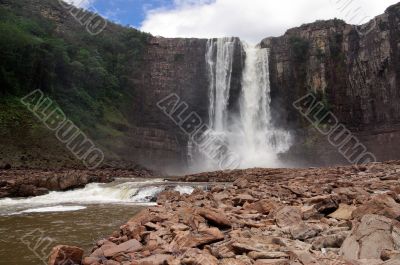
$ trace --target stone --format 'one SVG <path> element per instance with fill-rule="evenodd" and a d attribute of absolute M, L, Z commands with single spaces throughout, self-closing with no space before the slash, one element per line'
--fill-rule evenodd
<path fill-rule="evenodd" d="M 374 215 L 369 215 L 369 214 L 362 217 L 361 222 L 356 225 L 351 233 L 344 242 L 339 253 L 348 259 L 380 259 L 383 250 L 400 250 L 400 223 L 384 216 Z"/>
<path fill-rule="evenodd" d="M 233 185 L 239 188 L 239 189 L 243 189 L 247 187 L 249 183 L 247 179 L 243 178 L 239 178 L 233 182 Z"/>
<path fill-rule="evenodd" d="M 90 265 L 100 261 L 101 260 L 100 258 L 92 257 L 85 257 L 82 262 L 82 265 Z"/>
<path fill-rule="evenodd" d="M 296 239 L 304 241 L 304 240 L 315 237 L 316 236 L 321 232 L 321 229 L 314 226 L 306 225 L 305 223 L 301 222 L 300 224 L 294 225 L 290 227 L 290 232 L 293 238 Z"/>
<path fill-rule="evenodd" d="M 396 259 L 400 261 L 400 251 L 398 250 L 388 250 L 386 249 L 381 252 L 381 259 L 385 261 L 393 259 L 393 260 Z"/>
<path fill-rule="evenodd" d="M 359 207 L 353 211 L 352 217 L 357 219 L 361 219 L 364 215 L 369 214 L 383 215 L 389 218 L 396 219 L 400 222 L 400 204 L 396 203 L 394 199 L 390 196 L 382 194 L 374 197 L 369 201 Z"/>
<path fill-rule="evenodd" d="M 247 263 L 244 261 L 234 258 L 227 258 L 220 260 L 219 265 L 249 265 L 251 264 Z"/>
<path fill-rule="evenodd" d="M 275 219 L 278 226 L 281 227 L 285 227 L 294 226 L 292 225 L 298 224 L 302 222 L 302 217 L 300 208 L 296 207 L 288 206 L 286 206 L 276 213 Z"/>
<path fill-rule="evenodd" d="M 327 216 L 334 218 L 338 220 L 348 220 L 352 219 L 352 215 L 353 211 L 358 207 L 348 205 L 346 204 L 340 204 L 338 209 L 334 212 Z"/>
<path fill-rule="evenodd" d="M 164 254 L 158 254 L 137 260 L 138 264 L 141 265 L 160 265 L 169 264 L 174 258 L 173 256 Z"/>
<path fill-rule="evenodd" d="M 125 253 L 134 252 L 142 249 L 143 248 L 142 244 L 135 239 L 133 239 L 118 245 L 104 250 L 104 256 L 107 257 L 111 257 L 119 253 Z"/>
<path fill-rule="evenodd" d="M 246 203 L 251 203 L 256 201 L 256 199 L 250 195 L 248 194 L 240 194 L 233 198 L 232 201 L 233 202 L 235 206 L 242 206 Z"/>
<path fill-rule="evenodd" d="M 267 215 L 271 213 L 276 210 L 280 206 L 279 203 L 271 201 L 272 200 L 262 200 L 249 204 L 245 204 L 244 207 L 247 210 L 253 210 L 258 212 L 259 213 Z"/>
<path fill-rule="evenodd" d="M 82 263 L 83 253 L 84 255 L 84 250 L 78 247 L 63 245 L 58 245 L 52 249 L 49 259 L 48 265 L 79 265 Z"/>
<path fill-rule="evenodd" d="M 313 239 L 312 241 L 312 245 L 313 249 L 320 250 L 324 248 L 340 248 L 342 245 L 344 241 L 350 233 L 351 232 L 345 231 L 334 234 L 328 235 L 323 235 Z"/>
<path fill-rule="evenodd" d="M 218 260 L 213 256 L 209 254 L 205 253 L 200 253 L 202 254 L 197 254 L 196 256 L 182 259 L 181 264 L 184 265 L 196 265 L 200 264 L 209 265 L 218 265 Z"/>
<path fill-rule="evenodd" d="M 213 209 L 206 208 L 202 208 L 197 211 L 199 215 L 203 217 L 210 222 L 212 223 L 210 224 L 220 227 L 231 227 L 231 222 L 225 214 L 221 211 L 220 211 Z"/>
<path fill-rule="evenodd" d="M 192 248 L 216 242 L 224 239 L 224 234 L 217 228 L 203 228 L 196 232 L 184 231 L 178 231 L 173 241 L 171 242 L 170 247 L 171 250 L 181 250 L 187 248 Z"/>
<path fill-rule="evenodd" d="M 289 254 L 288 254 L 284 252 L 270 252 L 264 251 L 260 252 L 256 251 L 251 251 L 253 252 L 249 252 L 248 255 L 249 257 L 255 260 L 264 259 L 276 259 L 289 258 Z"/>
<path fill-rule="evenodd" d="M 283 259 L 259 259 L 253 264 L 256 265 L 290 265 L 290 264 L 289 260 Z"/>

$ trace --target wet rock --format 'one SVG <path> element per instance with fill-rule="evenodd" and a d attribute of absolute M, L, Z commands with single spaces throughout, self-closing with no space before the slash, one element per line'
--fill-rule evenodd
<path fill-rule="evenodd" d="M 169 191 L 164 191 L 160 193 L 157 197 L 157 204 L 162 204 L 166 202 L 171 202 L 179 200 L 179 199 L 181 196 L 179 192 L 177 191 L 167 190 Z"/>
<path fill-rule="evenodd" d="M 78 247 L 62 245 L 60 245 L 53 248 L 50 255 L 48 265 L 74 265 L 81 264 L 83 255 L 84 254 L 84 250 Z"/>

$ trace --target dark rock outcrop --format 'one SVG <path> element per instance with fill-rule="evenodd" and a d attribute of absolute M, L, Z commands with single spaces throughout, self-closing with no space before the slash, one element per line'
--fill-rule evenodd
<path fill-rule="evenodd" d="M 384 14 L 377 17 L 362 28 L 347 24 L 340 20 L 321 21 L 288 30 L 283 37 L 263 39 L 260 46 L 270 48 L 271 94 L 275 120 L 277 124 L 297 130 L 299 138 L 308 138 L 308 143 L 313 137 L 312 133 L 303 131 L 311 127 L 310 123 L 302 118 L 292 104 L 300 98 L 311 92 L 331 110 L 341 123 L 358 136 L 363 143 L 376 155 L 379 160 L 396 159 L 399 155 L 400 132 L 398 125 L 400 121 L 399 62 L 400 49 L 398 45 L 400 34 L 399 28 L 400 18 L 400 4 L 389 7 Z M 316 140 L 312 150 L 314 162 L 318 160 L 323 163 L 332 163 L 332 156 L 336 156 L 338 161 L 343 161 L 329 146 L 326 142 Z M 390 145 L 390 150 L 384 147 Z M 314 147 L 320 145 L 319 149 Z"/>

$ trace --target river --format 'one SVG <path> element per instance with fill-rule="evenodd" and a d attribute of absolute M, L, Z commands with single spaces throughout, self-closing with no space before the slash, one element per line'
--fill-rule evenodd
<path fill-rule="evenodd" d="M 154 205 L 156 195 L 169 187 L 182 193 L 191 193 L 196 186 L 204 187 L 204 184 L 176 183 L 166 181 L 162 179 L 118 179 L 109 184 L 90 183 L 85 188 L 62 192 L 52 192 L 46 195 L 36 197 L 15 199 L 7 198 L 0 200 L 0 265 L 34 265 L 46 264 L 51 248 L 60 244 L 82 246 L 88 254 L 96 241 L 110 235 L 142 209 L 147 206 Z"/>

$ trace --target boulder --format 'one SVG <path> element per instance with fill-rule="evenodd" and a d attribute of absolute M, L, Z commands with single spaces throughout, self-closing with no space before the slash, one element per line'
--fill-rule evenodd
<path fill-rule="evenodd" d="M 320 228 L 314 226 L 306 225 L 305 223 L 301 222 L 302 223 L 290 227 L 290 232 L 294 240 L 295 239 L 301 240 L 303 241 L 307 239 L 312 238 L 318 235 L 321 230 Z"/>
<path fill-rule="evenodd" d="M 224 234 L 217 228 L 203 228 L 196 232 L 186 231 L 177 231 L 174 240 L 170 244 L 170 251 L 177 251 L 188 248 L 192 248 L 219 241 L 224 239 Z"/>
<path fill-rule="evenodd" d="M 400 250 L 400 223 L 384 216 L 374 215 L 365 215 L 361 220 L 361 222 L 355 226 L 351 233 L 344 242 L 339 253 L 348 259 L 381 259 L 382 251 L 387 250 Z"/>
<path fill-rule="evenodd" d="M 107 257 L 111 257 L 119 253 L 126 253 L 138 251 L 142 249 L 143 248 L 142 244 L 135 239 L 133 239 L 116 246 L 114 246 L 104 250 L 104 256 Z"/>
<path fill-rule="evenodd" d="M 82 263 L 83 253 L 84 255 L 84 250 L 78 247 L 63 245 L 58 245 L 52 249 L 49 259 L 48 265 L 79 265 Z"/>
<path fill-rule="evenodd" d="M 225 214 L 221 211 L 219 211 L 214 209 L 204 208 L 203 208 L 198 210 L 198 214 L 203 217 L 210 222 L 211 222 L 212 225 L 215 225 L 219 227 L 231 227 L 231 222 Z"/>
<path fill-rule="evenodd" d="M 329 217 L 334 218 L 338 220 L 348 220 L 352 219 L 352 215 L 353 211 L 357 208 L 355 206 L 351 206 L 346 204 L 340 204 L 338 209 L 334 212 L 329 215 Z"/>
<path fill-rule="evenodd" d="M 287 227 L 292 226 L 298 224 L 302 222 L 302 214 L 300 208 L 297 207 L 287 206 L 278 211 L 275 217 L 276 222 L 279 227 Z"/>
<path fill-rule="evenodd" d="M 240 194 L 238 195 L 232 199 L 233 202 L 235 206 L 242 206 L 246 203 L 252 203 L 256 201 L 256 199 L 255 198 L 248 194 Z"/>
<path fill-rule="evenodd" d="M 277 202 L 276 202 L 269 200 L 262 200 L 249 204 L 245 204 L 244 207 L 247 210 L 253 210 L 258 212 L 259 213 L 267 215 L 271 213 L 277 209 L 281 205 Z"/>
<path fill-rule="evenodd" d="M 139 265 L 143 264 L 144 265 L 159 265 L 170 264 L 170 263 L 174 258 L 173 256 L 164 254 L 157 254 L 152 256 L 151 256 L 141 259 L 137 261 Z"/>
<path fill-rule="evenodd" d="M 364 215 L 369 214 L 373 214 L 385 216 L 392 219 L 396 219 L 400 222 L 400 204 L 396 203 L 396 201 L 390 196 L 383 194 L 376 196 L 369 201 L 355 209 L 352 214 L 352 217 L 356 219 L 361 219 Z"/>

